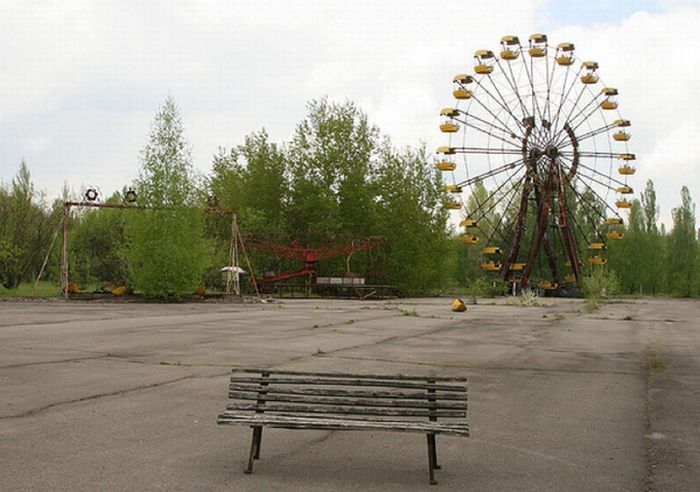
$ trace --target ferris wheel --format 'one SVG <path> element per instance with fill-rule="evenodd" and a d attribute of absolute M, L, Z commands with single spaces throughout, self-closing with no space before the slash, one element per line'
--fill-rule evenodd
<path fill-rule="evenodd" d="M 556 289 L 566 284 L 576 284 L 582 279 L 582 269 L 606 264 L 607 241 L 623 238 L 621 210 L 631 208 L 629 179 L 635 172 L 635 156 L 628 151 L 630 121 L 622 118 L 618 110 L 618 89 L 604 85 L 598 76 L 598 62 L 576 60 L 574 43 L 565 42 L 551 47 L 545 34 L 532 34 L 524 47 L 517 36 L 503 36 L 498 55 L 488 49 L 475 51 L 473 74 L 458 74 L 453 78 L 455 106 L 442 109 L 440 130 L 449 135 L 448 145 L 439 147 L 437 169 L 444 172 L 449 199 L 443 204 L 447 209 L 463 211 L 461 241 L 480 249 L 483 256 L 482 268 L 500 275 L 504 281 L 527 286 L 534 282 L 543 289 Z"/>

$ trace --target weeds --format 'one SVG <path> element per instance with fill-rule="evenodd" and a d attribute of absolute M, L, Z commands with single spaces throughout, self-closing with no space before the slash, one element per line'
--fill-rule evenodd
<path fill-rule="evenodd" d="M 477 297 L 493 297 L 504 294 L 507 286 L 501 282 L 495 282 L 492 280 L 485 278 L 478 278 L 471 281 L 466 289 L 466 296 L 471 304 L 477 304 Z"/>
<path fill-rule="evenodd" d="M 523 307 L 535 307 L 548 306 L 549 304 L 542 301 L 539 296 L 536 290 L 530 289 L 523 289 L 519 295 L 511 297 L 507 299 L 508 304 Z"/>
<path fill-rule="evenodd" d="M 581 289 L 582 293 L 586 299 L 586 304 L 589 312 L 595 311 L 600 307 L 600 303 L 616 293 L 619 289 L 619 283 L 617 275 L 606 268 L 594 268 L 590 275 L 583 277 L 581 284 Z"/>

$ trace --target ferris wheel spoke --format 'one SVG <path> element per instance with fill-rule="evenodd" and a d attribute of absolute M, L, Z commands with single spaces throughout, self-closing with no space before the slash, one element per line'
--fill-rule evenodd
<path fill-rule="evenodd" d="M 512 118 L 517 124 L 521 131 L 524 129 L 520 121 L 504 103 L 501 99 L 496 98 L 482 83 L 475 79 L 477 86 L 481 89 Z M 489 79 L 496 89 L 500 97 L 500 92 L 495 85 L 490 75 L 488 75 L 488 79 Z M 505 124 L 499 119 L 498 121 L 502 124 L 507 128 L 509 125 Z M 494 117 L 493 113 L 491 113 Z"/>
<path fill-rule="evenodd" d="M 596 136 L 602 133 L 604 133 L 617 126 L 614 122 L 600 127 L 595 129 L 576 137 L 578 143 L 580 142 Z M 560 143 L 559 148 L 565 148 L 573 144 L 570 140 Z"/>
<path fill-rule="evenodd" d="M 570 211 L 568 205 L 568 198 L 567 198 L 563 168 L 561 161 L 557 161 L 557 168 L 558 195 L 559 215 L 559 230 L 561 238 L 563 250 L 568 257 L 574 271 L 574 275 L 577 283 L 580 279 L 581 274 L 578 259 L 576 244 L 572 229 L 569 224 L 570 220 Z"/>
<path fill-rule="evenodd" d="M 473 154 L 496 155 L 521 155 L 523 150 L 515 149 L 493 148 L 491 147 L 454 147 L 456 153 L 467 154 Z"/>
<path fill-rule="evenodd" d="M 548 133 L 551 135 L 552 130 L 551 123 L 552 119 L 551 108 L 551 87 L 553 82 L 555 70 L 554 71 L 555 66 L 551 67 L 551 76 L 550 73 L 550 68 L 549 55 L 546 58 L 546 82 L 547 80 L 546 88 L 547 86 L 546 95 L 546 105 L 547 119 L 550 124 L 550 128 Z"/>
<path fill-rule="evenodd" d="M 512 90 L 516 96 L 520 105 L 524 117 L 528 116 L 528 112 L 520 94 L 517 88 L 517 82 L 512 68 L 512 64 L 508 62 L 504 62 L 508 67 L 510 78 L 502 67 L 500 60 L 497 59 L 497 63 L 506 80 L 507 80 Z M 522 48 L 521 50 L 521 56 L 522 54 Z"/>
<path fill-rule="evenodd" d="M 592 187 L 586 183 L 584 183 L 589 191 L 595 196 L 604 207 L 606 209 L 612 212 L 615 216 L 620 217 L 618 211 L 609 205 L 597 191 Z M 579 197 L 584 205 L 588 205 L 590 209 L 591 205 L 584 199 L 579 195 Z M 600 211 L 593 209 L 601 217 L 605 215 Z M 596 224 L 598 222 L 591 222 Z M 576 187 L 571 187 L 574 189 Z"/>
<path fill-rule="evenodd" d="M 597 158 L 608 159 L 616 158 L 620 158 L 625 155 L 619 153 L 613 152 L 591 151 L 579 150 L 578 153 L 579 157 Z M 575 151 L 560 151 L 560 155 L 568 157 L 574 155 Z"/>
<path fill-rule="evenodd" d="M 469 122 L 466 118 L 462 119 L 455 117 L 454 120 L 477 131 L 501 141 L 514 147 L 519 148 L 522 146 L 513 142 L 503 137 L 495 134 L 482 128 L 479 126 Z M 491 130 L 499 129 L 499 128 L 491 126 Z"/>
<path fill-rule="evenodd" d="M 553 128 L 556 128 L 563 105 L 565 100 L 567 100 L 583 68 L 580 68 L 576 75 L 572 80 L 571 84 L 566 90 L 566 85 L 569 73 L 571 72 L 570 67 L 567 66 L 563 84 L 562 83 L 562 88 L 560 101 L 554 118 L 552 122 Z"/>
<path fill-rule="evenodd" d="M 579 200 L 579 204 L 581 205 L 581 210 L 584 214 L 588 220 L 591 226 L 595 233 L 596 237 L 603 238 L 598 228 L 598 224 L 599 220 L 593 220 L 589 212 L 592 211 L 597 215 L 601 215 L 601 212 L 594 208 L 592 206 L 578 191 L 575 186 L 573 186 L 569 181 L 568 186 L 572 190 Z M 589 186 L 589 190 L 595 194 L 595 193 Z M 585 234 L 582 235 L 585 237 Z"/>
<path fill-rule="evenodd" d="M 529 196 L 532 188 L 530 176 L 526 175 L 523 181 L 523 185 L 521 189 L 520 198 L 520 203 L 517 216 L 514 225 L 514 229 L 515 233 L 510 248 L 509 253 L 504 262 L 501 274 L 503 280 L 507 280 L 509 274 L 510 266 L 514 263 L 517 258 L 522 240 L 525 230 L 525 222 L 527 215 Z"/>
<path fill-rule="evenodd" d="M 494 88 L 500 99 L 499 104 L 511 117 L 517 124 L 521 131 L 525 130 L 524 129 L 523 125 L 520 118 L 516 117 L 512 110 L 508 107 L 508 103 L 495 82 L 491 75 L 489 73 L 488 78 Z"/>
<path fill-rule="evenodd" d="M 465 111 L 457 110 L 464 115 L 481 123 L 493 130 L 497 130 L 503 133 L 512 139 L 517 139 L 522 144 L 523 138 L 517 135 L 509 129 L 495 125 L 493 123 L 466 112 Z M 464 123 L 468 124 L 465 119 Z M 492 132 L 490 135 L 495 136 Z"/>
<path fill-rule="evenodd" d="M 552 187 L 553 183 L 554 173 L 550 170 L 543 188 L 543 195 L 539 192 L 539 188 L 535 188 L 535 195 L 537 206 L 537 219 L 530 250 L 526 264 L 523 270 L 522 276 L 523 282 L 527 282 L 534 267 L 544 238 L 545 238 L 548 226 L 549 217 L 551 212 Z"/>
<path fill-rule="evenodd" d="M 592 104 L 596 104 L 594 110 L 598 108 L 598 96 L 594 96 L 591 100 L 580 108 L 577 113 L 570 116 L 567 121 L 571 126 L 575 120 L 588 109 Z M 576 124 L 574 129 L 579 127 L 587 118 L 583 118 L 585 119 L 581 122 Z"/>
<path fill-rule="evenodd" d="M 498 225 L 494 226 L 494 224 L 489 217 L 489 215 L 503 200 L 505 196 L 513 195 L 521 184 L 523 180 L 517 180 L 513 183 L 511 179 L 514 175 L 513 175 L 500 186 L 480 204 L 477 207 L 471 215 L 478 221 L 485 220 L 493 230 L 487 241 L 490 242 L 496 232 L 504 242 L 508 240 L 507 239 L 500 229 L 500 225 L 506 210 L 501 215 Z M 481 210 L 484 205 L 488 204 L 491 199 L 496 197 L 497 194 L 503 186 L 503 185 L 509 183 L 511 184 L 510 188 L 502 194 L 500 199 L 496 200 L 485 210 Z M 481 213 L 477 215 L 476 211 L 480 211 Z"/>
<path fill-rule="evenodd" d="M 563 122 L 565 124 L 569 124 L 570 126 L 570 120 L 571 116 L 575 110 L 578 106 L 580 100 L 585 92 L 588 86 L 584 85 L 583 85 L 575 101 L 571 107 L 569 112 Z"/>
<path fill-rule="evenodd" d="M 497 231 L 501 238 L 505 240 L 505 236 L 501 232 L 501 228 L 502 224 L 507 212 L 512 204 L 513 200 L 517 194 L 518 190 L 522 184 L 524 180 L 516 181 L 508 193 L 503 196 L 511 195 L 507 203 L 501 214 L 497 225 L 494 229 L 492 233 L 487 240 L 487 245 L 491 243 Z"/>
<path fill-rule="evenodd" d="M 614 191 L 615 187 L 607 183 L 600 181 L 594 177 L 587 174 L 578 171 L 575 175 L 581 178 L 586 178 L 591 181 L 610 190 Z M 587 169 L 597 173 L 604 177 L 609 179 L 609 181 L 613 179 L 605 174 L 599 172 L 594 169 L 584 165 L 578 162 L 577 166 L 584 167 Z M 572 162 L 572 166 L 567 166 L 563 164 L 564 168 L 570 171 L 573 164 Z"/>
<path fill-rule="evenodd" d="M 588 170 L 604 178 L 606 178 L 616 184 L 622 186 L 626 186 L 626 183 L 596 169 L 586 165 L 580 162 L 580 159 L 577 164 L 578 166 Z"/>
<path fill-rule="evenodd" d="M 542 115 L 539 109 L 539 106 L 537 102 L 537 98 L 534 86 L 533 75 L 528 67 L 527 62 L 524 56 L 521 56 L 525 70 L 531 90 L 532 106 L 532 116 L 538 115 L 541 121 L 543 119 Z M 532 58 L 530 58 L 531 67 L 532 65 Z"/>
<path fill-rule="evenodd" d="M 472 100 L 476 101 L 485 111 L 491 115 L 491 117 L 501 125 L 501 129 L 508 134 L 517 136 L 513 130 L 508 130 L 508 125 L 504 122 L 484 103 L 477 97 L 476 93 L 472 96 Z"/>
<path fill-rule="evenodd" d="M 494 169 L 485 172 L 473 177 L 471 177 L 464 181 L 457 184 L 457 186 L 463 187 L 466 186 L 470 186 L 480 181 L 484 181 L 484 179 L 496 176 L 513 169 L 518 168 L 518 170 L 524 166 L 524 161 L 522 158 Z"/>
<path fill-rule="evenodd" d="M 519 167 L 492 192 L 486 198 L 481 204 L 477 204 L 476 210 L 471 211 L 471 215 L 475 215 L 482 210 L 482 217 L 494 209 L 498 202 L 492 206 L 487 210 L 483 212 L 482 208 L 504 188 L 507 184 L 511 184 L 511 190 L 513 186 L 512 179 L 522 170 L 522 167 Z"/>
<path fill-rule="evenodd" d="M 597 111 L 600 109 L 597 103 L 593 108 L 584 118 L 584 119 L 574 125 L 572 128 L 574 130 L 578 129 L 582 125 Z M 569 120 L 570 126 L 578 116 L 582 114 L 585 109 L 589 107 L 592 103 L 597 102 L 597 99 L 593 99 L 578 113 Z"/>
<path fill-rule="evenodd" d="M 575 214 L 571 214 L 571 220 L 575 227 L 573 228 L 574 238 L 577 244 L 581 244 L 582 242 L 587 243 L 591 242 L 589 237 L 586 232 L 582 226 L 579 222 Z M 577 229 L 580 236 L 576 238 L 576 233 Z M 596 235 L 596 237 L 600 237 L 599 233 L 594 231 Z M 582 210 L 585 215 L 587 211 Z"/>

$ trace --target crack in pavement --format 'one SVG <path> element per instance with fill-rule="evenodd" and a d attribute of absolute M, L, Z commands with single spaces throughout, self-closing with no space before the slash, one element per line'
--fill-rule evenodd
<path fill-rule="evenodd" d="M 0 366 L 0 370 L 9 369 L 13 369 L 32 366 L 53 364 L 74 362 L 78 361 L 97 360 L 103 359 L 110 356 L 106 354 L 90 357 L 77 357 L 65 359 L 42 361 L 31 362 L 15 364 Z"/>
<path fill-rule="evenodd" d="M 415 361 L 411 361 L 396 359 L 370 358 L 354 356 L 328 356 L 325 354 L 313 354 L 314 357 L 319 357 L 333 359 L 342 359 L 366 361 L 373 361 L 389 363 L 411 365 L 459 369 L 470 370 L 516 371 L 546 373 L 586 374 L 594 374 L 623 375 L 636 376 L 643 375 L 643 372 L 620 371 L 621 370 L 607 371 L 587 370 L 565 369 L 552 369 L 529 367 L 505 366 L 459 365 L 461 364 L 446 364 L 442 363 L 438 364 L 427 362 Z"/>
<path fill-rule="evenodd" d="M 199 376 L 192 374 L 174 379 L 151 384 L 104 393 L 97 394 L 75 399 L 56 402 L 15 414 L 4 416 L 0 416 L 0 420 L 8 420 L 29 417 L 55 407 L 74 404 L 106 397 L 115 396 L 140 391 L 151 389 L 191 379 L 207 379 L 224 376 L 230 373 L 228 372 L 204 376 Z"/>
<path fill-rule="evenodd" d="M 56 402 L 36 408 L 17 414 L 0 417 L 0 420 L 22 418 L 32 416 L 44 411 L 55 407 L 88 401 L 100 398 L 156 388 L 164 385 L 177 383 L 188 379 L 220 377 L 229 374 L 229 370 L 223 373 L 206 376 L 200 376 L 190 375 L 171 380 L 108 393 L 102 393 L 65 401 Z M 375 346 L 384 343 L 396 340 L 404 339 L 408 339 L 428 334 L 432 334 L 454 328 L 455 327 L 448 326 L 405 336 L 396 335 L 382 340 L 363 344 L 359 344 L 327 352 L 331 353 L 363 347 Z M 299 360 L 316 357 L 319 354 L 311 352 L 302 356 L 293 357 L 280 362 L 274 365 L 285 365 Z M 112 354 L 105 354 L 104 356 L 95 358 L 103 358 L 112 357 L 125 362 L 136 362 L 123 357 L 116 357 Z M 204 367 L 202 366 L 189 366 L 192 367 Z"/>
<path fill-rule="evenodd" d="M 645 401 L 644 399 L 644 413 L 646 433 L 644 437 L 646 468 L 646 472 L 643 478 L 644 487 L 646 492 L 650 492 L 654 490 L 654 486 L 655 471 L 657 464 L 657 460 L 652 438 L 653 426 L 654 403 L 652 393 L 654 371 L 664 368 L 662 362 L 658 359 L 654 350 L 648 346 L 646 354 L 646 363 L 644 367 Z"/>

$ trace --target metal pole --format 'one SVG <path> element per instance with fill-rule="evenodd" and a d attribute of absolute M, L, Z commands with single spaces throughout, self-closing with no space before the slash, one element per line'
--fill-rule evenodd
<path fill-rule="evenodd" d="M 64 202 L 63 219 L 63 239 L 62 250 L 61 273 L 61 282 L 64 298 L 68 299 L 68 224 L 70 205 L 68 202 Z"/>
<path fill-rule="evenodd" d="M 226 293 L 230 294 L 233 289 L 235 295 L 240 296 L 240 274 L 238 270 L 238 249 L 239 233 L 237 223 L 237 216 L 234 211 L 232 214 L 230 247 L 229 264 L 229 269 L 227 273 L 226 288 Z"/>
<path fill-rule="evenodd" d="M 239 232 L 237 222 L 237 216 L 234 212 L 232 216 L 233 238 L 234 238 L 232 246 L 232 264 L 235 268 L 235 272 L 233 272 L 233 282 L 234 292 L 236 296 L 241 296 L 240 283 L 240 275 L 238 267 L 238 250 Z"/>
<path fill-rule="evenodd" d="M 59 231 L 56 231 L 54 234 L 46 255 L 40 270 L 35 280 L 34 285 L 32 291 L 32 296 L 34 296 L 40 280 L 42 276 L 56 241 Z"/>
<path fill-rule="evenodd" d="M 228 295 L 231 293 L 232 279 L 232 273 L 230 268 L 234 266 L 234 244 L 236 240 L 235 229 L 235 214 L 232 214 L 231 233 L 230 241 L 229 260 L 228 264 L 229 268 L 227 272 L 226 285 L 225 291 Z"/>

